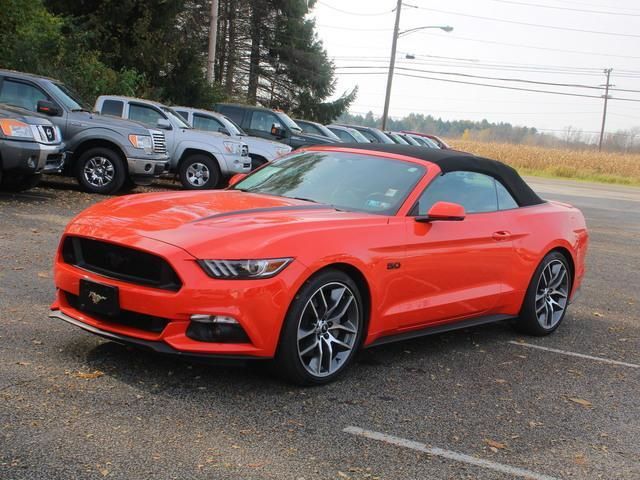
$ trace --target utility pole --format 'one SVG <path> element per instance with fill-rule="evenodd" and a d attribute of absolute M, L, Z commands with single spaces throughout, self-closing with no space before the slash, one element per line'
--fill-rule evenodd
<path fill-rule="evenodd" d="M 208 56 L 206 78 L 208 84 L 212 85 L 214 81 L 214 71 L 216 52 L 217 33 L 218 25 L 218 0 L 211 0 L 210 20 L 208 50 Z"/>
<path fill-rule="evenodd" d="M 392 83 L 394 72 L 395 62 L 397 43 L 399 35 L 399 27 L 402 4 L 402 0 L 397 0 L 395 24 L 393 34 L 391 56 L 388 74 L 385 101 L 382 122 L 382 129 L 386 131 L 386 125 L 387 123 Z"/>
<path fill-rule="evenodd" d="M 611 85 L 610 82 L 610 75 L 612 71 L 612 67 L 604 70 L 606 77 L 605 91 L 604 100 L 604 104 L 602 120 L 598 149 L 601 151 L 603 142 L 605 128 L 607 109 L 607 105 L 609 97 L 608 92 Z"/>

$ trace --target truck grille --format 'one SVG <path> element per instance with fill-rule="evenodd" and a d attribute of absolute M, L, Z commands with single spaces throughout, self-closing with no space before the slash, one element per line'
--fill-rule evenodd
<path fill-rule="evenodd" d="M 248 145 L 244 144 L 242 144 L 241 156 L 246 157 L 249 155 L 249 149 Z"/>
<path fill-rule="evenodd" d="M 156 131 L 152 131 L 153 149 L 155 153 L 166 154 L 167 150 L 166 145 L 166 141 L 165 136 L 163 132 Z"/>
<path fill-rule="evenodd" d="M 79 237 L 67 236 L 63 242 L 62 254 L 64 262 L 101 275 L 131 283 L 143 285 L 166 290 L 176 291 L 180 289 L 182 284 L 174 269 L 163 259 L 155 255 L 138 250 L 100 241 Z"/>

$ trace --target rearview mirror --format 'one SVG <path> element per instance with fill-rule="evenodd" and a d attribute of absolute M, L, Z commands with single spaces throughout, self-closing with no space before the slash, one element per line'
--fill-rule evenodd
<path fill-rule="evenodd" d="M 278 138 L 282 138 L 286 137 L 286 131 L 282 128 L 276 124 L 273 124 L 271 128 L 271 135 L 272 135 Z"/>
<path fill-rule="evenodd" d="M 231 187 L 235 185 L 244 179 L 247 175 L 248 174 L 241 173 L 237 173 L 231 177 L 228 183 L 229 187 Z"/>
<path fill-rule="evenodd" d="M 464 220 L 466 213 L 464 207 L 459 204 L 449 202 L 439 201 L 434 204 L 429 210 L 426 216 L 419 216 L 415 217 L 415 222 L 428 223 L 435 221 L 460 221 Z"/>
<path fill-rule="evenodd" d="M 166 130 L 171 130 L 172 126 L 169 120 L 164 118 L 161 118 L 157 120 L 157 124 L 156 124 L 158 128 Z"/>
<path fill-rule="evenodd" d="M 37 112 L 51 116 L 59 116 L 62 112 L 59 106 L 53 102 L 46 100 L 39 100 L 37 103 Z"/>

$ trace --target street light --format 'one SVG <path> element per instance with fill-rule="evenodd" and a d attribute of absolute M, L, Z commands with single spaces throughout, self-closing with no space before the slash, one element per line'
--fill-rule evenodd
<path fill-rule="evenodd" d="M 401 6 L 402 6 L 401 0 L 398 0 L 396 19 L 394 30 L 391 55 L 386 91 L 385 102 L 382 120 L 382 129 L 386 130 L 388 115 L 392 82 L 394 72 L 397 42 L 398 38 L 412 33 L 418 31 L 426 29 L 439 29 L 448 33 L 452 31 L 454 27 L 448 26 L 425 26 L 413 28 L 403 31 L 399 31 L 399 23 Z"/>

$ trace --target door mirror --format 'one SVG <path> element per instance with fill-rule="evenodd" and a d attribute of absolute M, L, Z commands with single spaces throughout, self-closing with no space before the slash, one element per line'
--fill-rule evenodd
<path fill-rule="evenodd" d="M 53 102 L 46 100 L 39 100 L 37 103 L 37 112 L 51 116 L 59 116 L 62 112 L 59 106 Z"/>
<path fill-rule="evenodd" d="M 271 128 L 271 135 L 272 135 L 278 138 L 285 138 L 286 136 L 286 132 L 283 128 L 276 124 L 273 124 Z"/>
<path fill-rule="evenodd" d="M 237 173 L 231 177 L 228 183 L 229 187 L 231 187 L 235 185 L 244 179 L 247 175 L 248 174 L 241 173 Z"/>
<path fill-rule="evenodd" d="M 224 127 L 220 127 L 219 129 L 218 127 L 218 132 L 228 136 L 232 136 L 231 135 L 228 129 Z"/>
<path fill-rule="evenodd" d="M 426 216 L 419 216 L 415 217 L 415 222 L 428 223 L 435 221 L 460 221 L 464 220 L 466 214 L 463 206 L 459 204 L 441 201 L 437 202 L 431 207 Z"/>
<path fill-rule="evenodd" d="M 164 118 L 159 118 L 156 124 L 158 128 L 166 130 L 171 130 L 172 126 L 169 120 Z"/>

